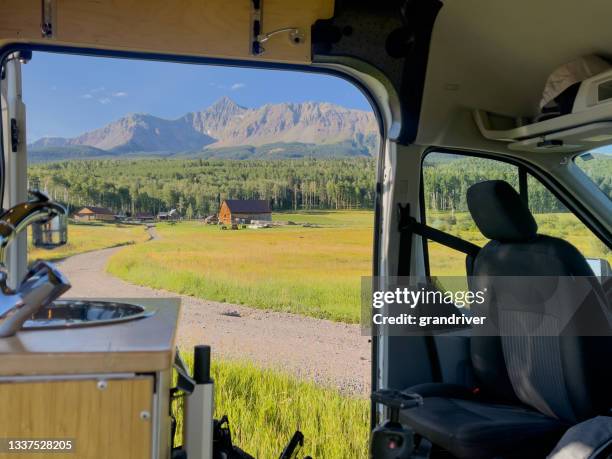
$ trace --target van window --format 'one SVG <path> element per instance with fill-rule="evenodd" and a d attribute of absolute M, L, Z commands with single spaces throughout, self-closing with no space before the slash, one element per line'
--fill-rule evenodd
<path fill-rule="evenodd" d="M 425 220 L 428 225 L 481 246 L 485 245 L 488 241 L 479 231 L 469 213 L 466 201 L 467 190 L 472 184 L 486 180 L 500 179 L 508 182 L 519 192 L 519 171 L 517 166 L 493 159 L 454 154 L 433 152 L 427 155 L 423 162 L 423 195 Z M 608 246 L 597 237 L 551 192 L 538 179 L 527 173 L 527 191 L 528 205 L 538 224 L 538 233 L 564 239 L 575 245 L 587 259 L 612 261 L 612 252 Z M 466 274 L 465 254 L 431 241 L 426 241 L 428 258 L 429 274 L 439 279 L 442 287 L 446 289 L 458 289 L 466 286 L 465 278 Z M 594 176 L 600 173 L 589 167 Z M 610 178 L 601 180 L 601 183 L 608 183 Z"/>
<path fill-rule="evenodd" d="M 612 202 L 612 146 L 600 149 L 575 157 L 575 163 L 598 187 Z"/>
<path fill-rule="evenodd" d="M 574 245 L 586 259 L 605 259 L 612 264 L 612 251 L 598 238 L 571 212 L 563 204 L 559 199 L 535 178 L 529 174 L 527 180 L 528 194 L 529 198 L 528 205 L 536 220 L 539 233 L 563 239 Z"/>
<path fill-rule="evenodd" d="M 508 182 L 518 190 L 518 167 L 503 162 L 486 158 L 434 152 L 427 155 L 423 162 L 423 193 L 425 208 L 425 217 L 428 225 L 481 246 L 488 241 L 478 230 L 468 210 L 466 199 L 467 190 L 471 185 L 485 180 L 500 179 Z M 429 257 L 429 271 L 432 276 L 466 276 L 465 254 L 428 240 L 427 245 Z"/>

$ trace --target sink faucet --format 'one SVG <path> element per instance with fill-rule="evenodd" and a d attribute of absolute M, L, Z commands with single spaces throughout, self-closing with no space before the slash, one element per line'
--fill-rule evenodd
<path fill-rule="evenodd" d="M 17 205 L 9 209 L 0 215 L 0 337 L 12 336 L 18 331 L 26 320 L 39 309 L 48 305 L 72 287 L 65 277 L 52 263 L 41 261 L 35 263 L 31 268 L 18 288 L 12 291 L 6 284 L 7 275 L 6 266 L 6 248 L 11 241 L 29 225 L 38 221 L 48 221 L 57 216 L 66 214 L 65 208 L 59 204 L 50 200 L 48 196 L 35 190 L 34 199 Z"/>
<path fill-rule="evenodd" d="M 13 239 L 31 224 L 38 221 L 48 221 L 57 216 L 67 214 L 66 209 L 61 205 L 51 200 L 45 193 L 38 191 L 32 191 L 33 199 L 16 205 L 0 214 L 0 262 L 6 267 L 6 248 Z"/>

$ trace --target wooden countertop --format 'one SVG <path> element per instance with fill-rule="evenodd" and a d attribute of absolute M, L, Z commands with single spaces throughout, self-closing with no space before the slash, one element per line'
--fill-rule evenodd
<path fill-rule="evenodd" d="M 149 317 L 115 324 L 66 329 L 20 331 L 15 336 L 8 338 L 0 338 L 0 376 L 109 373 L 134 372 L 152 372 L 171 368 L 174 350 L 176 329 L 180 306 L 180 299 L 120 299 L 116 301 L 139 304 L 156 313 Z"/>

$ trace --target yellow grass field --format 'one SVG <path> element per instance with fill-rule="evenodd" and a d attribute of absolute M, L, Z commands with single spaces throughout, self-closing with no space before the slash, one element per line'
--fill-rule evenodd
<path fill-rule="evenodd" d="M 315 211 L 294 213 L 275 213 L 275 220 L 297 223 L 293 225 L 266 229 L 247 229 L 221 231 L 217 226 L 193 222 L 156 225 L 161 239 L 143 244 L 149 237 L 143 226 L 91 223 L 70 225 L 68 245 L 49 251 L 29 247 L 29 259 L 58 260 L 81 252 L 122 245 L 131 245 L 112 257 L 107 268 L 110 272 L 130 282 L 213 300 L 295 313 L 353 323 L 359 321 L 360 277 L 370 275 L 373 231 L 373 214 L 369 211 Z M 599 241 L 571 214 L 536 214 L 541 233 L 563 238 L 574 244 L 586 257 L 604 257 L 612 262 L 612 252 Z M 429 224 L 480 245 L 487 240 L 479 233 L 467 213 L 429 212 Z M 464 255 L 434 243 L 429 243 L 431 274 L 435 276 L 464 276 Z M 317 227 L 302 227 L 306 221 Z"/>
<path fill-rule="evenodd" d="M 111 258 L 107 269 L 113 274 L 134 283 L 214 300 L 282 311 L 286 311 L 340 321 L 357 322 L 359 318 L 360 277 L 371 273 L 372 233 L 372 213 L 364 211 L 338 212 L 331 211 L 294 214 L 276 214 L 277 220 L 314 223 L 319 227 L 288 226 L 265 229 L 246 229 L 221 231 L 217 226 L 191 222 L 156 225 L 160 240 L 126 248 Z"/>
<path fill-rule="evenodd" d="M 360 278 L 371 274 L 373 214 L 368 211 L 319 211 L 293 214 L 275 214 L 276 220 L 313 223 L 318 227 L 287 226 L 265 229 L 221 230 L 217 227 L 194 222 L 158 225 L 159 240 L 126 248 L 112 257 L 107 268 L 110 272 L 130 282 L 218 301 L 288 312 L 353 323 L 359 321 Z M 544 214 L 536 216 L 542 233 L 561 237 L 576 245 L 586 257 L 612 257 L 609 250 L 591 234 L 576 218 L 569 214 Z M 487 242 L 477 230 L 468 214 L 430 213 L 430 224 L 480 245 Z M 435 276 L 465 276 L 464 255 L 432 242 L 429 249 L 431 274 Z"/>
<path fill-rule="evenodd" d="M 143 242 L 150 239 L 143 226 L 100 223 L 79 223 L 77 224 L 69 224 L 68 233 L 68 244 L 51 250 L 47 250 L 33 247 L 30 242 L 28 249 L 28 257 L 30 261 L 39 259 L 50 260 L 56 260 L 64 258 L 80 253 L 106 248 Z"/>

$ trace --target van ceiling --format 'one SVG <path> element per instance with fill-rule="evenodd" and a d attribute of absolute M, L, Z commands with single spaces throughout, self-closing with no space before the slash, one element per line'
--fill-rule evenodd
<path fill-rule="evenodd" d="M 417 142 L 424 145 L 466 144 L 466 135 L 480 135 L 475 131 L 466 132 L 464 125 L 460 123 L 460 112 L 477 108 L 512 116 L 528 116 L 536 114 L 546 79 L 556 67 L 583 55 L 596 54 L 608 59 L 612 58 L 612 28 L 609 21 L 612 16 L 612 2 L 605 0 L 591 0 L 584 2 L 569 0 L 519 0 L 502 2 L 486 0 L 446 0 L 438 15 L 433 29 L 421 110 Z"/>
<path fill-rule="evenodd" d="M 265 53 L 257 57 L 251 54 L 254 0 L 182 0 L 178 2 L 163 0 L 129 1 L 69 0 L 2 0 L 0 10 L 0 46 L 15 43 L 24 43 L 137 52 L 274 62 L 304 64 L 310 63 L 310 27 L 316 20 L 328 18 L 334 14 L 334 0 L 264 0 L 261 15 L 262 34 L 284 28 L 297 28 L 303 35 L 303 39 L 298 45 L 292 42 L 286 32 L 276 35 L 266 42 Z M 49 5 L 49 16 L 51 35 L 43 36 L 41 29 L 43 10 L 42 5 Z"/>

